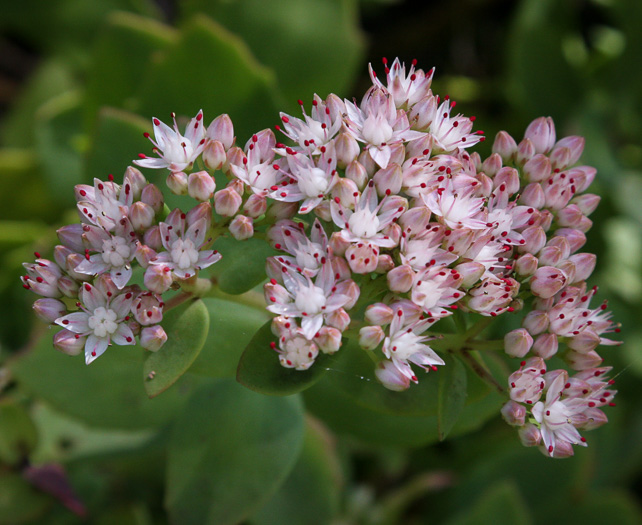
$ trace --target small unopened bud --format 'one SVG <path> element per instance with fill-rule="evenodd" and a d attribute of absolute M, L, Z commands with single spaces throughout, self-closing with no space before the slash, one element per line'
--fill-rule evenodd
<path fill-rule="evenodd" d="M 346 249 L 345 256 L 351 269 L 354 273 L 363 274 L 374 272 L 377 268 L 379 251 L 376 246 L 365 243 L 353 243 Z"/>
<path fill-rule="evenodd" d="M 372 177 L 376 170 L 377 170 L 378 166 L 372 158 L 368 150 L 364 150 L 359 156 L 357 160 L 362 164 L 366 171 L 368 175 L 368 177 Z"/>
<path fill-rule="evenodd" d="M 596 209 L 599 204 L 601 197 L 597 195 L 593 194 L 584 194 L 573 198 L 570 202 L 573 204 L 577 205 L 580 210 L 585 216 L 589 216 Z"/>
<path fill-rule="evenodd" d="M 214 179 L 208 172 L 204 171 L 189 174 L 188 181 L 188 195 L 202 203 L 211 199 L 214 193 L 216 186 Z"/>
<path fill-rule="evenodd" d="M 596 265 L 596 255 L 588 253 L 581 253 L 570 256 L 569 260 L 575 265 L 575 277 L 572 284 L 586 280 L 592 273 Z"/>
<path fill-rule="evenodd" d="M 433 117 L 437 108 L 438 104 L 436 97 L 431 94 L 425 97 L 413 105 L 410 110 L 408 117 L 409 120 L 413 129 L 421 131 L 427 130 L 433 120 Z"/>
<path fill-rule="evenodd" d="M 271 204 L 266 214 L 266 218 L 272 218 L 276 220 L 289 219 L 293 217 L 297 212 L 299 206 L 299 202 L 291 202 L 293 203 L 277 201 L 272 203 Z"/>
<path fill-rule="evenodd" d="M 338 199 L 340 204 L 344 207 L 354 209 L 356 203 L 359 196 L 359 190 L 357 185 L 354 181 L 347 178 L 340 178 L 334 186 L 331 192 L 331 195 L 334 200 Z"/>
<path fill-rule="evenodd" d="M 492 152 L 500 154 L 505 164 L 511 161 L 517 152 L 517 145 L 515 140 L 505 131 L 500 131 L 496 136 L 492 148 Z"/>
<path fill-rule="evenodd" d="M 536 209 L 541 209 L 545 204 L 546 200 L 544 191 L 539 183 L 533 182 L 526 186 L 521 194 L 519 199 L 519 203 L 523 205 L 532 207 Z"/>
<path fill-rule="evenodd" d="M 360 295 L 360 289 L 356 282 L 349 278 L 341 282 L 336 285 L 336 293 L 349 297 L 349 299 L 344 306 L 345 309 L 348 310 L 352 308 L 356 303 Z M 336 261 L 341 261 L 344 259 L 335 258 Z M 333 269 L 336 273 L 336 271 L 333 264 Z M 349 268 L 348 270 L 348 276 L 349 274 Z"/>
<path fill-rule="evenodd" d="M 214 205 L 216 213 L 224 217 L 231 217 L 237 213 L 242 203 L 242 197 L 231 187 L 227 187 L 214 193 Z"/>
<path fill-rule="evenodd" d="M 394 310 L 384 303 L 375 303 L 367 306 L 365 313 L 365 318 L 367 322 L 373 325 L 386 325 L 391 323 L 394 316 Z"/>
<path fill-rule="evenodd" d="M 384 360 L 378 364 L 375 370 L 375 374 L 377 378 L 382 384 L 386 388 L 393 391 L 403 391 L 408 389 L 410 384 L 410 379 L 399 371 L 392 361 Z"/>
<path fill-rule="evenodd" d="M 376 349 L 379 345 L 385 338 L 385 333 L 380 326 L 365 326 L 360 329 L 359 334 L 359 345 L 363 348 L 367 350 L 372 350 Z"/>
<path fill-rule="evenodd" d="M 347 248 L 352 244 L 344 238 L 339 232 L 333 232 L 329 240 L 329 246 L 334 254 L 342 258 Z"/>
<path fill-rule="evenodd" d="M 82 224 L 78 224 L 66 225 L 57 230 L 58 237 L 63 245 L 76 252 L 83 252 L 85 248 L 82 239 L 83 229 Z"/>
<path fill-rule="evenodd" d="M 321 351 L 326 354 L 332 354 L 338 351 L 342 343 L 342 334 L 338 329 L 326 326 L 323 326 L 315 337 L 314 340 Z"/>
<path fill-rule="evenodd" d="M 356 160 L 349 164 L 346 168 L 345 173 L 346 178 L 353 181 L 359 189 L 363 189 L 368 181 L 368 175 L 364 166 Z"/>
<path fill-rule="evenodd" d="M 187 194 L 188 190 L 188 179 L 187 175 L 183 172 L 171 172 L 166 179 L 166 183 L 171 192 L 177 195 L 183 195 Z"/>
<path fill-rule="evenodd" d="M 542 182 L 550 177 L 552 168 L 549 158 L 541 154 L 539 154 L 534 156 L 524 164 L 523 170 L 524 174 L 529 182 Z"/>
<path fill-rule="evenodd" d="M 134 202 L 129 210 L 129 216 L 131 224 L 135 231 L 142 232 L 149 228 L 154 223 L 155 213 L 151 206 L 141 201 Z"/>
<path fill-rule="evenodd" d="M 159 226 L 154 226 L 149 229 L 143 234 L 143 243 L 158 252 L 163 249 L 162 240 Z"/>
<path fill-rule="evenodd" d="M 400 293 L 406 293 L 411 289 L 415 275 L 415 273 L 409 265 L 401 265 L 389 271 L 387 277 L 388 288 L 393 292 Z"/>
<path fill-rule="evenodd" d="M 562 251 L 559 247 L 555 246 L 545 246 L 538 254 L 539 263 L 543 266 L 556 266 L 562 259 Z"/>
<path fill-rule="evenodd" d="M 74 279 L 69 276 L 63 276 L 58 279 L 57 285 L 61 293 L 67 297 L 73 298 L 77 297 L 78 293 L 79 283 Z"/>
<path fill-rule="evenodd" d="M 461 284 L 462 288 L 470 288 L 479 281 L 486 270 L 483 264 L 471 261 L 457 265 L 454 269 L 459 273 L 462 279 Z"/>
<path fill-rule="evenodd" d="M 247 200 L 243 206 L 243 210 L 246 215 L 252 218 L 257 218 L 266 213 L 267 207 L 267 201 L 265 196 L 256 194 L 252 194 Z"/>
<path fill-rule="evenodd" d="M 533 254 L 527 253 L 518 258 L 514 265 L 514 269 L 517 274 L 521 276 L 529 276 L 534 274 L 537 269 L 538 265 L 538 259 Z"/>
<path fill-rule="evenodd" d="M 161 322 L 163 318 L 163 304 L 156 295 L 149 293 L 142 293 L 132 302 L 132 312 L 137 322 L 143 326 L 147 326 L 157 324 Z"/>
<path fill-rule="evenodd" d="M 534 295 L 545 299 L 553 297 L 558 292 L 567 284 L 567 276 L 560 269 L 549 266 L 545 266 L 538 269 L 530 280 L 531 290 Z"/>
<path fill-rule="evenodd" d="M 352 136 L 346 133 L 340 133 L 336 138 L 334 143 L 337 160 L 337 164 L 339 168 L 345 168 L 358 158 L 360 151 L 359 144 Z"/>
<path fill-rule="evenodd" d="M 525 132 L 525 138 L 530 139 L 537 153 L 546 153 L 552 149 L 555 144 L 556 138 L 555 126 L 551 117 L 539 117 L 530 123 Z"/>
<path fill-rule="evenodd" d="M 52 298 L 42 298 L 35 301 L 33 305 L 34 313 L 42 320 L 48 323 L 53 323 L 58 318 L 63 316 L 67 313 L 66 306 L 59 300 Z"/>
<path fill-rule="evenodd" d="M 146 184 L 147 186 L 147 181 L 141 171 L 133 166 L 129 166 L 125 171 L 124 178 L 125 184 L 130 183 L 132 187 L 131 189 L 133 198 L 137 200 L 140 196 L 142 190 Z"/>
<path fill-rule="evenodd" d="M 551 161 L 554 165 L 554 168 L 562 170 L 567 168 L 577 163 L 583 151 L 585 143 L 585 139 L 580 136 L 569 136 L 563 138 L 556 143 L 550 154 Z"/>
<path fill-rule="evenodd" d="M 206 133 L 206 137 L 214 141 L 220 141 L 226 150 L 230 149 L 234 143 L 234 127 L 231 118 L 226 114 L 222 114 L 215 118 L 208 127 Z"/>
<path fill-rule="evenodd" d="M 598 428 L 609 421 L 603 411 L 596 407 L 590 407 L 584 410 L 584 415 L 586 418 L 586 422 L 581 425 L 578 425 L 579 428 L 583 430 L 592 430 Z"/>
<path fill-rule="evenodd" d="M 140 345 L 147 350 L 154 352 L 158 351 L 165 343 L 168 337 L 164 329 L 159 325 L 152 326 L 148 326 L 142 329 L 140 333 Z"/>
<path fill-rule="evenodd" d="M 240 241 L 245 240 L 252 237 L 254 233 L 253 222 L 252 218 L 241 215 L 237 215 L 232 221 L 229 226 L 229 230 L 235 239 Z"/>
<path fill-rule="evenodd" d="M 313 210 L 315 215 L 322 220 L 327 222 L 331 222 L 331 209 L 330 202 L 326 200 L 322 200 Z"/>
<path fill-rule="evenodd" d="M 593 330 L 585 329 L 578 334 L 572 337 L 567 340 L 567 346 L 573 350 L 582 353 L 587 353 L 596 349 L 600 342 L 600 338 Z"/>
<path fill-rule="evenodd" d="M 520 427 L 524 425 L 525 421 L 526 413 L 526 408 L 522 405 L 514 401 L 510 400 L 503 406 L 501 410 L 501 414 L 503 418 L 508 424 L 512 426 L 516 426 Z"/>
<path fill-rule="evenodd" d="M 536 151 L 534 146 L 530 140 L 526 138 L 519 143 L 517 152 L 515 157 L 516 163 L 522 166 L 536 154 Z"/>
<path fill-rule="evenodd" d="M 531 310 L 525 317 L 522 323 L 523 327 L 526 328 L 531 335 L 537 335 L 543 332 L 548 328 L 549 322 L 548 316 L 546 311 L 538 310 Z"/>
<path fill-rule="evenodd" d="M 212 219 L 212 207 L 210 202 L 203 202 L 190 209 L 186 216 L 186 221 L 188 225 L 192 225 L 201 220 L 205 220 L 205 228 L 209 229 Z"/>
<path fill-rule="evenodd" d="M 374 184 L 380 197 L 393 194 L 398 194 L 401 189 L 403 179 L 402 178 L 402 171 L 400 165 L 392 163 L 389 163 L 386 168 L 378 170 L 373 177 Z"/>
<path fill-rule="evenodd" d="M 520 328 L 507 333 L 504 338 L 504 347 L 507 354 L 511 356 L 520 358 L 525 356 L 529 351 L 533 344 L 533 339 L 526 329 Z"/>
<path fill-rule="evenodd" d="M 541 434 L 539 430 L 533 423 L 528 423 L 517 431 L 521 442 L 524 446 L 529 447 L 535 446 L 539 445 L 542 439 Z"/>
<path fill-rule="evenodd" d="M 548 359 L 557 353 L 558 347 L 559 346 L 557 334 L 545 333 L 540 335 L 533 341 L 532 352 L 543 359 Z"/>
<path fill-rule="evenodd" d="M 586 352 L 579 352 L 575 350 L 570 350 L 565 354 L 564 358 L 571 368 L 575 370 L 584 370 L 601 366 L 603 362 L 603 358 L 594 350 Z"/>
<path fill-rule="evenodd" d="M 62 329 L 53 336 L 53 347 L 65 354 L 73 356 L 78 355 L 84 350 L 86 339 L 86 337 L 73 333 L 66 329 Z"/>
<path fill-rule="evenodd" d="M 537 253 L 545 246 L 547 238 L 543 228 L 539 226 L 531 226 L 523 231 L 522 233 L 525 243 L 517 246 L 520 253 Z"/>
<path fill-rule="evenodd" d="M 156 185 L 152 184 L 148 184 L 141 190 L 141 201 L 148 205 L 153 209 L 156 214 L 160 213 L 164 207 L 164 199 L 163 195 L 161 191 Z"/>
<path fill-rule="evenodd" d="M 202 152 L 202 157 L 206 167 L 212 170 L 217 170 L 222 169 L 226 162 L 227 157 L 224 145 L 219 141 L 215 140 L 211 140 Z"/>
<path fill-rule="evenodd" d="M 144 276 L 144 284 L 147 289 L 157 294 L 161 294 L 169 290 L 173 282 L 173 278 L 172 273 L 169 268 L 163 265 L 155 264 L 149 266 L 146 270 Z"/>
<path fill-rule="evenodd" d="M 518 192 L 520 188 L 519 172 L 514 168 L 510 167 L 504 167 L 499 170 L 494 179 L 494 187 L 498 188 L 504 185 L 508 194 L 512 195 Z"/>
<path fill-rule="evenodd" d="M 339 308 L 326 316 L 326 324 L 331 327 L 335 328 L 342 332 L 346 330 L 350 323 L 351 319 L 349 315 L 344 308 Z"/>
<path fill-rule="evenodd" d="M 492 153 L 482 164 L 482 171 L 490 177 L 495 177 L 496 173 L 503 167 L 502 157 L 497 153 Z"/>

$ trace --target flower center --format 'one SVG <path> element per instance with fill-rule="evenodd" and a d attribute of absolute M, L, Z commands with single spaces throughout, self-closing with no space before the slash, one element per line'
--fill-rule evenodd
<path fill-rule="evenodd" d="M 104 241 L 103 242 L 102 250 L 103 248 L 102 258 L 105 263 L 110 265 L 115 268 L 118 268 L 123 266 L 130 261 L 131 254 L 131 250 L 125 239 L 121 237 L 113 237 Z"/>
<path fill-rule="evenodd" d="M 376 146 L 380 146 L 385 144 L 393 137 L 393 129 L 385 118 L 380 115 L 369 114 L 363 124 L 362 133 L 363 138 L 369 143 Z"/>
<path fill-rule="evenodd" d="M 175 263 L 178 268 L 184 270 L 192 267 L 198 260 L 198 251 L 192 241 L 188 239 L 176 239 L 172 245 L 171 254 L 172 261 Z"/>
<path fill-rule="evenodd" d="M 353 213 L 348 221 L 348 226 L 350 230 L 356 237 L 365 238 L 371 238 L 376 234 L 379 228 L 380 222 L 376 215 L 367 209 L 361 209 Z"/>
<path fill-rule="evenodd" d="M 326 298 L 323 290 L 319 287 L 312 285 L 307 288 L 301 288 L 298 293 L 295 300 L 295 306 L 301 311 L 309 315 L 315 315 L 319 313 L 326 304 Z"/>
<path fill-rule="evenodd" d="M 113 310 L 103 307 L 99 307 L 94 310 L 93 315 L 89 317 L 88 322 L 89 327 L 93 330 L 95 337 L 103 338 L 116 332 L 118 325 L 116 321 L 117 315 Z"/>
<path fill-rule="evenodd" d="M 319 244 L 310 242 L 308 245 L 297 250 L 295 254 L 297 264 L 299 267 L 311 270 L 316 270 L 320 264 L 319 255 L 324 252 Z"/>
<path fill-rule="evenodd" d="M 324 171 L 319 168 L 313 168 L 299 175 L 298 180 L 298 185 L 302 193 L 307 197 L 315 197 L 326 192 L 329 180 Z"/>

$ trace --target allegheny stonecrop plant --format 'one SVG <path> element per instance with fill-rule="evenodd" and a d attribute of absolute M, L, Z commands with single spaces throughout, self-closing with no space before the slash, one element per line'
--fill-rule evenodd
<path fill-rule="evenodd" d="M 188 195 L 198 202 L 190 211 L 166 209 L 162 192 L 135 167 L 128 167 L 121 185 L 109 179 L 75 187 L 80 223 L 62 227 L 52 261 L 40 257 L 25 266 L 24 287 L 43 297 L 33 304 L 38 317 L 64 328 L 54 335 L 54 347 L 72 356 L 83 352 L 89 365 L 112 345 L 139 345 L 155 352 L 168 340 L 162 324 L 166 292 L 180 290 L 169 305 L 184 297 L 208 295 L 216 280 L 203 277 L 205 269 L 235 252 L 220 254 L 210 247 L 219 236 L 231 236 L 240 242 L 256 235 L 282 254 L 267 259 L 264 291 L 275 340 L 266 350 L 294 373 L 314 367 L 318 354 L 340 352 L 343 337 L 349 332 L 376 363 L 376 376 L 387 389 L 402 391 L 418 381 L 418 370 L 435 371 L 444 363 L 440 352 L 465 353 L 499 349 L 477 337 L 497 316 L 520 312 L 523 326 L 506 334 L 502 346 L 507 355 L 524 360 L 508 380 L 507 401 L 502 410 L 503 419 L 517 428 L 522 442 L 556 458 L 573 455 L 572 445 L 586 445 L 579 431 L 597 427 L 608 421 L 600 407 L 611 405 L 615 392 L 596 347 L 619 344 L 603 336 L 618 329 L 603 305 L 589 306 L 597 288 L 586 285 L 597 261 L 594 254 L 581 252 L 599 197 L 586 192 L 597 170 L 577 165 L 585 140 L 575 135 L 557 140 L 552 118 L 534 119 L 519 144 L 506 132 L 497 133 L 490 157 L 483 160 L 469 149 L 484 139 L 481 131 L 473 131 L 474 118 L 454 113 L 455 102 L 431 93 L 432 73 L 384 60 L 386 76 L 382 82 L 370 68 L 372 85 L 359 104 L 330 95 L 324 100 L 315 94 L 309 114 L 301 101 L 303 119 L 281 113 L 283 144 L 269 128 L 255 133 L 243 148 L 236 146 L 232 120 L 223 114 L 206 127 L 200 111 L 188 124 L 184 133 L 153 118 L 153 158 L 142 154 L 133 162 L 143 168 L 169 169 L 166 184 L 174 194 Z M 439 321 L 454 314 L 458 332 L 439 333 Z M 571 369 L 547 369 L 547 361 L 557 355 Z M 144 271 L 141 284 L 132 284 L 132 269 L 137 263 Z M 217 191 L 213 173 L 220 170 L 228 183 Z M 474 367 L 484 380 L 492 380 L 480 367 Z"/>

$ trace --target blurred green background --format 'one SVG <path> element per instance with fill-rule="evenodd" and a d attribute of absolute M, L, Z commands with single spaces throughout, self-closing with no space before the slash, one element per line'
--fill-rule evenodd
<path fill-rule="evenodd" d="M 20 287 L 21 261 L 31 261 L 34 250 L 49 254 L 55 242 L 54 228 L 75 220 L 72 185 L 113 174 L 118 179 L 138 152 L 150 150 L 141 132 L 149 130 L 152 115 L 167 120 L 170 112 L 191 117 L 202 107 L 208 122 L 220 113 L 230 113 L 240 145 L 255 131 L 278 123 L 278 111 L 299 115 L 297 98 L 309 105 L 313 93 L 360 98 L 368 86 L 367 62 L 381 72 L 381 57 L 419 60 L 419 68 L 437 67 L 432 91 L 457 99 L 460 112 L 474 115 L 489 139 L 478 151 L 487 156 L 495 133 L 504 128 L 519 141 L 528 122 L 541 115 L 553 116 L 559 137 L 575 133 L 587 137 L 583 162 L 599 169 L 591 191 L 602 195 L 586 250 L 598 253 L 598 265 L 592 280 L 622 326 L 623 346 L 602 349 L 607 364 L 616 367 L 617 407 L 608 410 L 609 425 L 588 434 L 589 447 L 562 461 L 547 460 L 535 450 L 522 448 L 514 432 L 496 416 L 472 433 L 432 445 L 421 423 L 403 424 L 391 417 L 369 413 L 350 414 L 342 399 L 324 391 L 305 398 L 309 409 L 324 422 L 308 417 L 302 454 L 282 486 L 243 522 L 256 524 L 333 523 L 337 524 L 492 523 L 636 524 L 642 522 L 639 499 L 642 488 L 642 409 L 639 402 L 642 371 L 642 109 L 642 2 L 635 0 L 453 0 L 449 2 L 372 0 L 67 0 L 0 2 L 0 400 L 0 523 L 83 523 L 59 502 L 33 489 L 24 481 L 25 463 L 60 462 L 90 513 L 89 523 L 147 524 L 168 522 L 162 504 L 178 507 L 165 492 L 167 442 L 173 439 L 169 425 L 195 386 L 188 382 L 143 407 L 132 406 L 144 395 L 136 362 L 129 367 L 107 362 L 101 373 L 62 359 L 43 343 L 24 360 L 15 356 L 45 331 L 29 312 L 34 296 Z M 251 327 L 261 326 L 265 316 L 240 310 L 221 319 L 221 304 L 208 303 L 220 339 L 232 334 L 233 314 L 249 316 Z M 322 396 L 333 401 L 336 410 L 318 408 Z M 148 172 L 151 181 L 161 183 L 165 174 Z M 225 445 L 224 425 L 212 430 Z M 15 441 L 24 445 L 24 454 L 12 454 Z"/>

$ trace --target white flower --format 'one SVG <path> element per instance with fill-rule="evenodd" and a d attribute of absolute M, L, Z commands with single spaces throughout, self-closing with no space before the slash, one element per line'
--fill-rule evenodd
<path fill-rule="evenodd" d="M 432 213 L 442 218 L 443 222 L 449 227 L 454 229 L 458 228 L 481 229 L 486 228 L 486 221 L 481 219 L 481 214 L 484 204 L 484 199 L 479 197 L 474 196 L 475 187 L 471 185 L 467 187 L 456 188 L 452 179 L 448 179 L 448 181 L 441 187 L 427 195 L 421 195 L 422 200 Z"/>
<path fill-rule="evenodd" d="M 369 70 L 372 83 L 379 87 L 387 89 L 392 95 L 397 108 L 401 108 L 407 106 L 411 106 L 425 97 L 431 94 L 430 88 L 434 72 L 434 68 L 425 73 L 421 69 L 415 70 L 416 60 L 412 60 L 411 67 L 406 75 L 405 65 L 397 57 L 389 69 L 387 65 L 387 59 L 384 58 L 383 62 L 385 67 L 387 85 L 385 86 L 377 77 L 371 65 L 369 63 Z"/>

